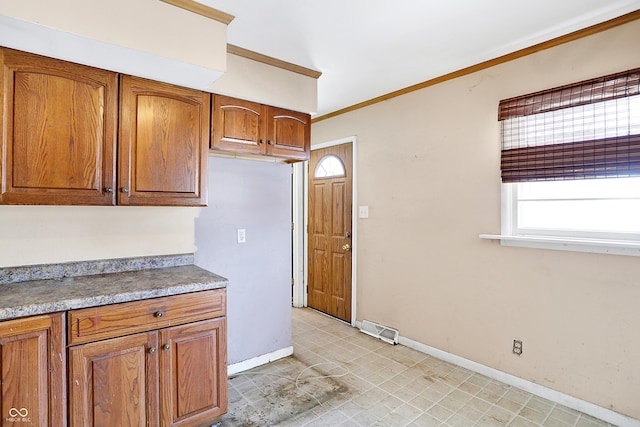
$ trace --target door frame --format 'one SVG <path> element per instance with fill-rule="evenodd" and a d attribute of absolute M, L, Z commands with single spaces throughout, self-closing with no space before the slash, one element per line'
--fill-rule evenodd
<path fill-rule="evenodd" d="M 292 244 L 293 256 L 293 307 L 307 307 L 308 261 L 308 191 L 309 175 L 308 166 L 308 161 L 293 164 L 292 214 L 293 220 L 293 240 Z M 311 146 L 311 151 L 349 143 L 352 144 L 353 161 L 352 168 L 352 239 L 351 300 L 351 318 L 350 322 L 352 326 L 356 326 L 356 302 L 358 246 L 357 185 L 357 140 L 356 135 L 344 138 L 325 142 Z"/>

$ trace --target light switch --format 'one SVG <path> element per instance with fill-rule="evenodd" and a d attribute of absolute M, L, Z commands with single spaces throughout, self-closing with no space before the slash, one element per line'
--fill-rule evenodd
<path fill-rule="evenodd" d="M 246 243 L 246 229 L 237 229 L 237 242 L 240 243 Z"/>
<path fill-rule="evenodd" d="M 360 206 L 359 209 L 359 218 L 367 218 L 369 217 L 369 213 L 368 206 Z"/>

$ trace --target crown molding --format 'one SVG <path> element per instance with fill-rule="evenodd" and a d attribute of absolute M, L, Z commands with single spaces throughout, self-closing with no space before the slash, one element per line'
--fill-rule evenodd
<path fill-rule="evenodd" d="M 227 25 L 235 18 L 234 16 L 192 0 L 159 0 L 161 1 L 186 10 L 206 17 L 217 21 Z"/>
<path fill-rule="evenodd" d="M 621 25 L 640 19 L 640 9 L 612 19 L 581 29 L 523 49 L 452 72 L 378 97 L 349 106 L 339 110 L 316 117 L 311 120 L 311 124 L 350 112 L 425 88 L 479 71 L 526 56 L 560 45 L 602 32 Z"/>
<path fill-rule="evenodd" d="M 317 79 L 321 76 L 321 72 L 271 57 L 237 46 L 231 44 L 227 44 L 227 53 L 253 60 L 262 63 L 289 71 L 313 78 Z"/>

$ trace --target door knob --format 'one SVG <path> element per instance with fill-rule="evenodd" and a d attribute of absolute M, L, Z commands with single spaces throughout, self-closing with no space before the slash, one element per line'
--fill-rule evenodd
<path fill-rule="evenodd" d="M 352 247 L 348 244 L 346 244 L 342 246 L 342 249 L 345 251 L 349 251 L 351 248 Z"/>

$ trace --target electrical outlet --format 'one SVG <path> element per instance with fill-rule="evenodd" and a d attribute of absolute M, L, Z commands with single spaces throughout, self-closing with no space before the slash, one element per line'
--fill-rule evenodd
<path fill-rule="evenodd" d="M 513 347 L 512 349 L 513 353 L 519 356 L 522 355 L 523 349 L 523 342 L 520 340 L 513 340 Z"/>
<path fill-rule="evenodd" d="M 244 229 L 237 229 L 237 242 L 240 243 L 246 243 L 246 230 Z"/>

